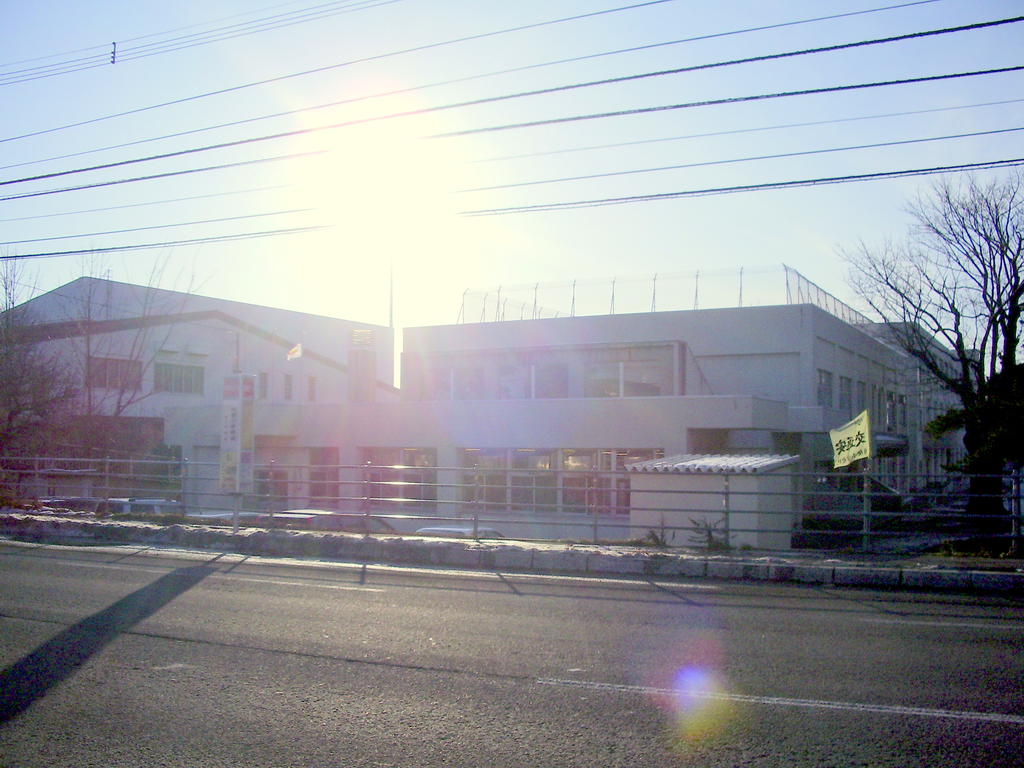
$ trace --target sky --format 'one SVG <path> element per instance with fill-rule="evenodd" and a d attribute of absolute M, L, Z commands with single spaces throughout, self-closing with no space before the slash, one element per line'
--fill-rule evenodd
<path fill-rule="evenodd" d="M 160 2 L 149 0 L 0 0 L 0 256 L 16 257 L 24 299 L 86 274 L 401 328 L 491 317 L 480 295 L 566 312 L 571 282 L 601 311 L 642 311 L 671 304 L 711 305 L 716 280 L 731 299 L 740 268 L 747 302 L 782 263 L 851 304 L 842 250 L 904 238 L 911 222 L 906 205 L 940 177 L 920 176 L 680 197 L 677 193 L 1000 161 L 1024 157 L 1024 71 L 861 88 L 838 87 L 1024 66 L 1024 22 L 858 47 L 678 72 L 672 70 L 1008 19 L 1024 14 L 1024 1 L 1012 0 L 721 0 L 634 0 L 343 0 Z M 1007 169 L 976 171 L 981 178 L 1000 178 Z"/>

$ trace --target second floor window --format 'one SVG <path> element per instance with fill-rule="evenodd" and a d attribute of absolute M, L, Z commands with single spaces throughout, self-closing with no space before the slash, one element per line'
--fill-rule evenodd
<path fill-rule="evenodd" d="M 154 391 L 188 394 L 204 394 L 204 370 L 202 366 L 185 365 L 173 363 L 158 363 L 154 364 Z"/>
<path fill-rule="evenodd" d="M 841 376 L 839 379 L 839 385 L 838 402 L 837 407 L 849 415 L 852 409 L 853 382 L 851 378 Z"/>
<path fill-rule="evenodd" d="M 284 387 L 283 396 L 285 400 L 291 400 L 293 397 L 293 378 L 291 374 L 284 374 Z"/>
<path fill-rule="evenodd" d="M 122 359 L 90 356 L 88 360 L 87 379 L 89 387 L 136 391 L 141 388 L 142 376 L 142 363 L 138 360 Z"/>
<path fill-rule="evenodd" d="M 816 401 L 818 406 L 829 407 L 833 407 L 833 374 L 829 371 L 818 369 L 817 393 L 817 397 Z"/>

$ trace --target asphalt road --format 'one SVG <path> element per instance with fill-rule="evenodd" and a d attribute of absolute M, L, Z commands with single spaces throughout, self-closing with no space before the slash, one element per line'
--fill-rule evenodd
<path fill-rule="evenodd" d="M 1024 600 L 988 598 L 711 582 L 682 583 L 438 571 L 261 559 L 127 547 L 75 548 L 0 542 L 0 766 L 588 766 L 1024 766 Z"/>

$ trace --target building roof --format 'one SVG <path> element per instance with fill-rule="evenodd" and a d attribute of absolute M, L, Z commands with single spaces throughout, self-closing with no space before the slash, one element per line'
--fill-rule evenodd
<path fill-rule="evenodd" d="M 796 463 L 800 457 L 795 455 L 773 454 L 754 455 L 718 454 L 685 454 L 633 463 L 626 466 L 628 471 L 635 472 L 646 472 L 704 474 L 716 473 L 721 474 L 746 473 L 750 474 L 774 470 Z"/>
<path fill-rule="evenodd" d="M 48 323 L 29 324 L 20 327 L 19 341 L 30 344 L 93 334 L 111 333 L 142 328 L 215 320 L 260 338 L 285 350 L 291 349 L 295 343 L 294 339 L 289 339 L 218 310 L 202 310 L 200 311 L 134 316 L 113 319 L 78 321 L 74 320 Z M 306 347 L 302 354 L 306 358 L 343 372 L 348 372 L 348 366 L 334 358 L 319 353 Z M 377 387 L 397 393 L 397 388 L 390 384 L 376 380 Z"/>

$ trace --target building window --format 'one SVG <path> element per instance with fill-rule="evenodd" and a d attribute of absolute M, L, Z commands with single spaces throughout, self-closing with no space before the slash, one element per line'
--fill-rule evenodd
<path fill-rule="evenodd" d="M 534 370 L 534 397 L 542 399 L 549 398 L 568 398 L 568 365 L 564 362 L 549 362 L 538 364 Z"/>
<path fill-rule="evenodd" d="M 269 384 L 267 372 L 259 372 L 258 377 L 258 399 L 267 399 Z"/>
<path fill-rule="evenodd" d="M 899 424 L 900 428 L 906 428 L 908 425 L 908 413 L 906 396 L 902 394 L 898 396 Z"/>
<path fill-rule="evenodd" d="M 620 388 L 620 362 L 594 362 L 586 365 L 584 371 L 584 397 L 619 397 L 621 393 Z"/>
<path fill-rule="evenodd" d="M 283 396 L 285 400 L 291 400 L 293 397 L 293 378 L 291 374 L 284 374 L 284 389 Z"/>
<path fill-rule="evenodd" d="M 531 367 L 527 365 L 503 365 L 498 368 L 498 399 L 527 399 L 532 396 L 531 377 Z"/>
<path fill-rule="evenodd" d="M 670 374 L 671 366 L 656 360 L 641 360 L 622 363 L 622 391 L 624 396 L 659 396 L 671 393 L 672 385 Z"/>
<path fill-rule="evenodd" d="M 308 380 L 308 399 L 311 403 L 316 401 L 316 388 L 317 382 L 316 377 L 310 376 Z"/>
<path fill-rule="evenodd" d="M 856 404 L 857 412 L 859 413 L 867 409 L 868 405 L 867 400 L 867 387 L 866 383 L 858 380 L 856 390 Z"/>
<path fill-rule="evenodd" d="M 154 364 L 154 391 L 187 394 L 204 394 L 204 368 L 201 366 L 185 365 L 173 363 L 158 363 Z"/>
<path fill-rule="evenodd" d="M 852 380 L 848 377 L 840 376 L 839 381 L 838 406 L 840 410 L 846 412 L 849 416 L 852 409 Z"/>
<path fill-rule="evenodd" d="M 832 372 L 820 369 L 818 370 L 817 393 L 817 405 L 831 408 L 833 405 L 833 376 Z"/>
<path fill-rule="evenodd" d="M 87 378 L 89 387 L 123 390 L 137 390 L 141 389 L 142 369 L 141 361 L 137 360 L 122 359 L 90 356 L 88 360 Z"/>
<path fill-rule="evenodd" d="M 454 373 L 454 394 L 456 400 L 479 400 L 484 398 L 483 371 L 479 366 L 463 366 L 456 369 Z"/>

